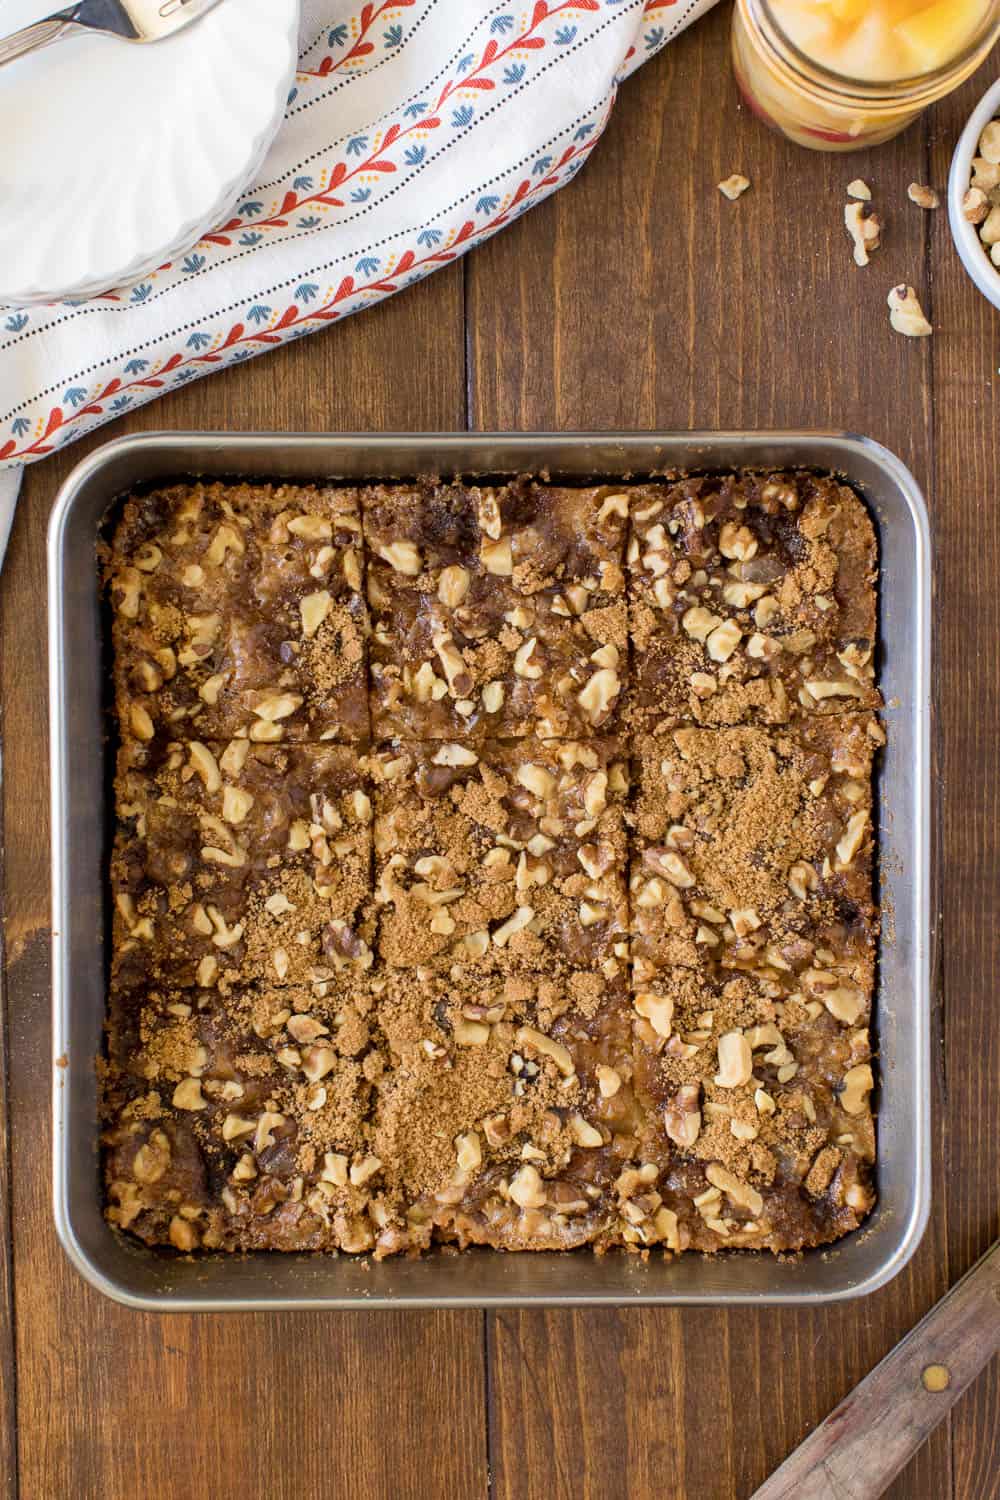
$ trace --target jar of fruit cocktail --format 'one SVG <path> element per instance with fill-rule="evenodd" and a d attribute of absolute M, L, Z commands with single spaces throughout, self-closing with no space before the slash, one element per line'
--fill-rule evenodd
<path fill-rule="evenodd" d="M 798 143 L 822 150 L 850 150 L 877 144 L 897 134 L 927 106 L 954 89 L 979 66 L 1000 34 L 1000 0 L 736 0 L 733 28 L 733 60 L 738 84 L 749 106 L 772 127 Z"/>

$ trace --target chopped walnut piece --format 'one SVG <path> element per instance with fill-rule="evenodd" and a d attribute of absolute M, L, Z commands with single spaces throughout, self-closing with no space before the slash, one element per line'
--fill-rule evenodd
<path fill-rule="evenodd" d="M 926 318 L 915 291 L 911 286 L 900 284 L 890 291 L 887 299 L 890 310 L 890 323 L 894 330 L 908 337 L 922 337 L 930 335 L 933 331 L 932 326 Z"/>
<path fill-rule="evenodd" d="M 750 188 L 751 184 L 749 179 L 741 174 L 735 173 L 717 184 L 719 190 L 729 201 L 734 201 Z"/>
<path fill-rule="evenodd" d="M 848 196 L 865 201 L 869 201 L 872 195 L 869 185 L 862 179 L 856 178 L 849 183 L 846 190 Z"/>
<path fill-rule="evenodd" d="M 907 195 L 910 200 L 918 206 L 926 210 L 938 209 L 940 201 L 939 196 L 931 187 L 913 182 L 908 186 Z"/>
<path fill-rule="evenodd" d="M 850 202 L 844 206 L 844 218 L 845 226 L 852 242 L 854 261 L 860 268 L 869 264 L 870 253 L 878 249 L 881 243 L 881 220 L 875 212 L 866 214 L 863 204 L 859 202 Z"/>

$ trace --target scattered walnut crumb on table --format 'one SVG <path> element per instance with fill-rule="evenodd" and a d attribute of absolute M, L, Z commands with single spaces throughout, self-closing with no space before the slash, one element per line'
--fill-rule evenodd
<path fill-rule="evenodd" d="M 751 182 L 745 175 L 735 173 L 717 184 L 719 190 L 729 201 L 734 201 L 751 187 Z"/>
<path fill-rule="evenodd" d="M 870 254 L 881 246 L 881 218 L 875 212 L 867 213 L 863 203 L 854 201 L 846 204 L 844 208 L 844 218 L 845 226 L 852 242 L 854 261 L 860 268 L 869 264 Z"/>
<path fill-rule="evenodd" d="M 863 179 L 857 178 L 850 182 L 847 186 L 846 192 L 849 197 L 865 201 L 870 201 L 872 195 L 870 186 Z"/>
<path fill-rule="evenodd" d="M 937 192 L 927 185 L 915 183 L 908 184 L 907 195 L 911 202 L 926 210 L 932 210 L 939 207 L 940 200 Z"/>
<path fill-rule="evenodd" d="M 910 285 L 900 284 L 890 290 L 887 300 L 890 311 L 890 322 L 893 329 L 907 337 L 915 338 L 929 336 L 933 331 L 931 323 L 927 320 L 915 291 Z"/>

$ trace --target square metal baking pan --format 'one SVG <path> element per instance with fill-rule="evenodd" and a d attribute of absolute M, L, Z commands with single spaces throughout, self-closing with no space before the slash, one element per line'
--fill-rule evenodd
<path fill-rule="evenodd" d="M 865 437 L 831 433 L 757 433 L 373 435 L 149 434 L 113 441 L 86 458 L 65 481 L 49 529 L 49 587 L 53 895 L 54 1210 L 59 1236 L 72 1262 L 98 1290 L 138 1309 L 181 1310 L 676 1303 L 813 1304 L 865 1295 L 884 1285 L 902 1268 L 920 1241 L 929 1210 L 929 877 L 930 549 L 925 504 L 911 475 L 891 453 Z M 362 1264 L 350 1256 L 257 1254 L 187 1258 L 145 1247 L 111 1230 L 101 1214 L 95 1058 L 101 1050 L 105 1006 L 108 794 L 107 648 L 94 545 L 110 505 L 133 486 L 193 476 L 347 481 L 412 477 L 427 472 L 499 475 L 545 469 L 568 482 L 647 475 L 668 468 L 698 471 L 737 467 L 808 467 L 840 473 L 865 498 L 877 527 L 880 549 L 880 673 L 889 738 L 877 779 L 880 896 L 887 916 L 880 957 L 876 1014 L 879 1059 L 877 1207 L 863 1228 L 837 1245 L 783 1260 L 747 1252 L 648 1260 L 623 1254 L 474 1252 Z"/>

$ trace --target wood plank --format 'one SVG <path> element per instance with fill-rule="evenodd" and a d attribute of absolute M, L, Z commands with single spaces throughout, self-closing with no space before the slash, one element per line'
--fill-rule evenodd
<path fill-rule="evenodd" d="M 21 1500 L 77 1495 L 113 1500 L 139 1495 L 193 1500 L 332 1494 L 465 1500 L 487 1492 L 481 1320 L 478 1313 L 271 1315 L 218 1317 L 144 1316 L 124 1310 L 90 1291 L 67 1264 L 54 1238 L 49 1200 L 48 911 L 48 825 L 45 744 L 44 524 L 57 484 L 88 447 L 112 434 L 108 431 L 29 471 L 3 580 L 0 670 L 5 729 L 11 1097 Z M 461 268 L 455 267 L 358 319 L 173 395 L 118 424 L 116 431 L 171 427 L 384 429 L 464 426 Z"/>
<path fill-rule="evenodd" d="M 937 498 L 938 687 L 942 780 L 942 903 L 946 940 L 943 952 L 947 1098 L 949 1270 L 953 1278 L 963 1273 L 996 1237 L 1000 1195 L 996 1164 L 1000 1147 L 1000 1121 L 996 1107 L 996 1081 L 1000 1073 L 1000 1017 L 996 1002 L 1000 972 L 995 935 L 1000 847 L 1000 796 L 994 771 L 1000 710 L 1000 608 L 996 580 L 1000 540 L 1000 314 L 981 296 L 960 265 L 943 211 L 934 216 L 932 254 L 934 336 L 931 340 L 935 387 L 934 486 Z M 1000 1408 L 996 1362 L 967 1394 L 952 1419 L 956 1500 L 1000 1495 Z M 953 144 L 974 104 L 998 72 L 994 63 L 938 108 L 932 142 L 933 181 L 945 186 Z"/>
<path fill-rule="evenodd" d="M 4 1500 L 15 1500 L 17 1492 L 16 1456 L 16 1387 L 14 1313 L 14 1291 L 10 1216 L 10 1161 L 9 1138 L 4 1126 L 8 1116 L 5 1038 L 7 1011 L 4 977 L 4 938 L 0 927 L 0 1497 Z M 3 819 L 0 805 L 0 863 L 3 855 Z M 3 772 L 0 764 L 0 785 Z"/>
<path fill-rule="evenodd" d="M 923 286 L 928 223 L 906 199 L 906 185 L 925 176 L 922 126 L 875 154 L 844 158 L 801 152 L 764 131 L 738 106 L 727 68 L 728 11 L 722 6 L 625 85 L 606 136 L 576 183 L 493 240 L 467 264 L 472 427 L 847 427 L 884 440 L 925 480 L 930 472 L 930 348 L 891 333 L 884 297 L 896 280 Z M 528 1500 L 544 1492 L 578 1498 L 623 1492 L 634 1498 L 747 1495 L 919 1318 L 947 1286 L 941 1172 L 934 1224 L 914 1262 L 889 1288 L 862 1304 L 804 1312 L 696 1310 L 497 1314 L 488 1318 L 496 1500 Z M 854 267 L 842 223 L 845 184 L 856 175 L 870 182 L 887 222 L 886 245 L 866 271 Z M 889 1493 L 898 1500 L 939 1500 L 950 1493 L 948 1432 L 940 1430 Z M 752 178 L 752 190 L 732 205 L 718 195 L 716 182 L 737 169 Z"/>

